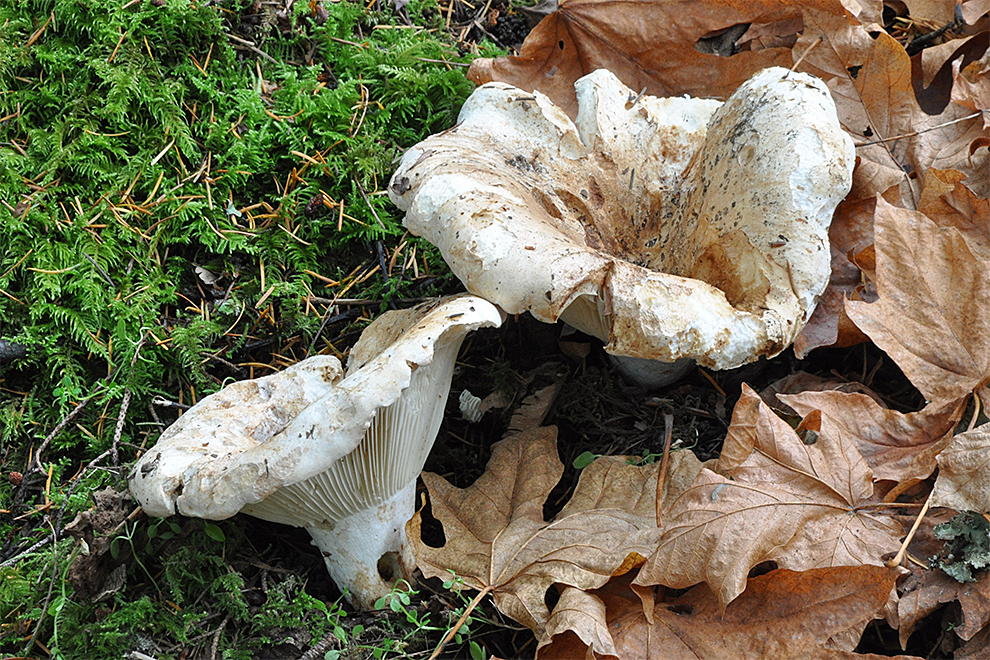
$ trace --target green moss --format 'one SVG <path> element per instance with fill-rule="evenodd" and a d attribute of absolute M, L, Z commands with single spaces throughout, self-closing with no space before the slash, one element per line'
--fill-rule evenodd
<path fill-rule="evenodd" d="M 157 420 L 150 403 L 157 396 L 187 404 L 219 388 L 225 379 L 247 377 L 260 362 L 278 368 L 313 351 L 343 351 L 354 336 L 342 322 L 331 331 L 322 321 L 338 312 L 318 298 L 359 297 L 379 302 L 367 310 L 376 313 L 396 298 L 426 296 L 455 286 L 435 248 L 406 234 L 384 191 L 398 155 L 428 134 L 448 128 L 473 86 L 454 63 L 466 62 L 436 29 L 443 23 L 433 0 L 415 0 L 406 7 L 414 23 L 428 29 L 374 29 L 396 20 L 356 2 L 296 2 L 290 15 L 277 15 L 271 3 L 166 1 L 30 0 L 0 5 L 0 277 L 0 338 L 27 346 L 27 358 L 0 364 L 0 436 L 3 474 L 25 472 L 23 486 L 0 478 L 0 529 L 6 556 L 15 556 L 87 507 L 92 489 L 123 484 L 128 464 L 170 421 L 167 408 Z M 64 570 L 69 551 L 61 544 L 4 569 L 0 602 L 9 626 L 0 638 L 0 650 L 18 654 L 40 620 L 38 640 L 68 657 L 92 648 L 87 657 L 117 657 L 133 647 L 140 629 L 182 640 L 200 619 L 207 601 L 192 605 L 205 588 L 211 608 L 247 625 L 252 619 L 237 598 L 239 586 L 214 544 L 181 565 L 199 567 L 196 575 L 151 560 L 144 546 L 133 554 L 155 578 L 131 565 L 128 598 L 119 597 L 101 616 L 57 585 L 57 612 L 33 611 L 47 598 L 40 577 Z M 45 437 L 83 401 L 87 405 L 45 446 L 39 470 L 26 469 Z M 404 251 L 388 278 L 371 271 L 405 242 Z M 118 453 L 95 469 L 79 471 L 112 447 Z M 402 272 L 415 247 L 416 268 Z M 179 613 L 165 602 L 190 605 Z"/>

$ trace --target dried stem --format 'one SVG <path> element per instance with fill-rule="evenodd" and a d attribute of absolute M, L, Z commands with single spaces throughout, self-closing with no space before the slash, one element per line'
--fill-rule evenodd
<path fill-rule="evenodd" d="M 493 587 L 489 585 L 479 592 L 466 608 L 464 612 L 452 628 L 447 633 L 441 641 L 428 660 L 435 660 L 442 652 L 446 645 L 460 629 L 469 616 L 487 594 L 492 591 Z"/>
<path fill-rule="evenodd" d="M 891 568 L 900 565 L 903 559 L 909 545 L 920 525 L 930 506 L 931 496 L 929 496 L 914 523 L 911 529 L 903 542 L 901 547 L 896 556 L 892 559 L 884 564 Z"/>
<path fill-rule="evenodd" d="M 673 416 L 664 412 L 665 433 L 664 438 L 663 453 L 656 489 L 656 523 L 658 528 L 662 526 L 662 493 L 668 467 L 673 427 Z"/>

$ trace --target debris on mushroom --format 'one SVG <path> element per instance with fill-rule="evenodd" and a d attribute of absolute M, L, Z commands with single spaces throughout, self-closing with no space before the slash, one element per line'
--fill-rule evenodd
<path fill-rule="evenodd" d="M 469 291 L 490 300 L 512 315 L 527 311 L 545 323 L 561 320 L 604 341 L 608 354 L 668 363 L 689 359 L 716 370 L 732 368 L 785 350 L 808 320 L 830 276 L 828 230 L 834 208 L 850 189 L 855 156 L 852 143 L 840 126 L 827 86 L 812 76 L 771 67 L 748 80 L 724 103 L 702 99 L 641 97 L 603 69 L 577 81 L 578 114 L 574 122 L 539 92 L 528 93 L 501 82 L 479 87 L 463 106 L 457 125 L 418 144 L 405 154 L 388 188 L 393 202 L 406 212 L 404 226 L 434 243 Z"/>
<path fill-rule="evenodd" d="M 350 353 L 346 376 L 336 358 L 316 355 L 271 376 L 235 383 L 204 399 L 180 417 L 138 462 L 130 478 L 130 489 L 149 516 L 176 514 L 219 520 L 242 512 L 275 522 L 305 527 L 321 550 L 331 576 L 356 608 L 369 609 L 400 578 L 410 579 L 415 563 L 405 533 L 405 524 L 413 516 L 416 481 L 439 430 L 459 347 L 468 331 L 501 324 L 501 313 L 493 304 L 466 294 L 406 310 L 387 312 L 366 328 Z"/>
<path fill-rule="evenodd" d="M 475 423 L 480 422 L 485 413 L 481 410 L 482 399 L 474 395 L 468 390 L 464 390 L 459 397 L 459 407 L 463 418 L 471 423 Z"/>

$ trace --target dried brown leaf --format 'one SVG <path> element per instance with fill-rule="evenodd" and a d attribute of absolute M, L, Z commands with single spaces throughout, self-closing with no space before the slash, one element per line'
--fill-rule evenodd
<path fill-rule="evenodd" d="M 443 525 L 447 543 L 436 549 L 421 542 L 421 514 L 415 515 L 408 528 L 419 567 L 427 577 L 449 578 L 452 570 L 471 588 L 492 591 L 499 610 L 530 628 L 542 639 L 549 615 L 544 599 L 547 589 L 555 583 L 585 590 L 601 587 L 613 575 L 620 575 L 641 563 L 654 549 L 660 532 L 656 526 L 656 482 L 659 465 L 631 466 L 624 457 L 602 457 L 583 470 L 572 498 L 552 523 L 543 520 L 543 504 L 564 470 L 556 454 L 556 427 L 544 427 L 521 432 L 492 446 L 492 455 L 485 472 L 472 487 L 457 489 L 435 474 L 423 473 L 434 515 Z"/>
<path fill-rule="evenodd" d="M 990 660 L 990 626 L 983 628 L 980 632 L 962 646 L 955 650 L 953 656 L 954 660 Z"/>
<path fill-rule="evenodd" d="M 835 100 L 841 125 L 858 140 L 857 155 L 885 172 L 884 183 L 896 174 L 900 177 L 901 196 L 905 205 L 915 208 L 920 198 L 920 178 L 929 167 L 960 170 L 967 178 L 967 184 L 978 194 L 990 194 L 990 183 L 986 174 L 988 163 L 986 151 L 970 154 L 970 143 L 986 135 L 982 120 L 967 107 L 951 102 L 934 114 L 927 114 L 919 103 L 912 81 L 912 63 L 904 48 L 884 31 L 871 32 L 849 19 L 809 7 L 804 13 L 805 31 L 794 47 L 794 53 L 801 53 L 820 37 L 823 42 L 810 51 L 799 69 L 817 75 L 827 83 Z M 925 106 L 936 103 L 930 99 L 925 99 Z M 872 193 L 883 193 L 886 188 L 878 188 Z"/>
<path fill-rule="evenodd" d="M 780 395 L 781 400 L 803 416 L 819 409 L 830 420 L 831 426 L 857 448 L 872 470 L 874 478 L 901 482 L 929 477 L 936 467 L 935 457 L 951 440 L 953 431 L 965 408 L 966 399 L 930 404 L 922 411 L 905 414 L 882 407 L 873 399 L 863 394 L 830 391 L 826 392 L 806 392 L 794 395 Z"/>
<path fill-rule="evenodd" d="M 983 57 L 965 67 L 960 59 L 952 62 L 953 77 L 952 100 L 972 110 L 983 111 L 983 120 L 984 128 L 990 128 L 990 98 L 990 54 L 989 50 Z"/>
<path fill-rule="evenodd" d="M 982 261 L 990 262 L 990 200 L 979 198 L 963 184 L 964 175 L 956 170 L 939 170 L 932 168 L 926 173 L 925 184 L 918 210 L 941 227 L 954 227 L 961 232 L 971 250 Z"/>
<path fill-rule="evenodd" d="M 961 511 L 990 512 L 990 424 L 985 424 L 971 430 L 954 436 L 948 446 L 938 457 L 939 472 L 931 498 L 932 506 L 942 506 Z"/>
<path fill-rule="evenodd" d="M 876 513 L 871 470 L 850 440 L 823 418 L 820 432 L 807 444 L 779 417 L 745 384 L 717 468 L 721 475 L 703 469 L 691 487 L 672 504 L 664 519 L 665 524 L 657 551 L 649 559 L 634 582 L 639 587 L 660 584 L 679 589 L 706 581 L 724 606 L 744 591 L 749 570 L 764 561 L 775 561 L 780 567 L 797 570 L 835 566 L 880 565 L 884 554 L 896 551 L 902 530 L 898 522 Z"/>
<path fill-rule="evenodd" d="M 779 395 L 800 394 L 804 392 L 815 392 L 836 391 L 850 393 L 856 392 L 865 395 L 875 401 L 884 408 L 881 397 L 868 387 L 859 382 L 833 377 L 826 378 L 803 371 L 798 371 L 770 384 L 760 394 L 761 399 L 777 413 L 786 416 L 801 416 L 796 410 L 782 401 Z"/>
<path fill-rule="evenodd" d="M 853 654 L 853 649 L 866 625 L 882 610 L 898 575 L 897 571 L 882 567 L 861 566 L 818 569 L 802 572 L 777 570 L 750 580 L 747 590 L 722 612 L 718 599 L 704 586 L 695 587 L 678 598 L 657 604 L 652 611 L 652 623 L 645 617 L 642 607 L 620 580 L 615 580 L 598 593 L 606 609 L 607 624 L 614 636 L 616 655 L 623 660 L 722 660 L 805 659 L 874 658 L 878 656 Z M 581 649 L 571 645 L 566 655 L 552 653 L 559 640 L 555 637 L 546 657 L 580 657 Z"/>
<path fill-rule="evenodd" d="M 873 303 L 846 301 L 846 310 L 852 320 L 882 349 L 888 354 L 929 401 L 943 401 L 961 398 L 986 385 L 990 374 L 990 263 L 977 258 L 960 232 L 953 228 L 941 228 L 921 213 L 894 207 L 878 198 L 875 221 L 876 271 L 879 299 Z"/>
<path fill-rule="evenodd" d="M 907 7 L 910 18 L 916 21 L 931 21 L 941 25 L 949 22 L 953 20 L 956 0 L 902 0 Z"/>
<path fill-rule="evenodd" d="M 561 0 L 557 11 L 545 18 L 527 38 L 519 56 L 474 60 L 468 75 L 476 84 L 499 80 L 529 91 L 540 90 L 574 118 L 577 109 L 574 86 L 577 79 L 599 68 L 607 68 L 630 88 L 661 97 L 688 94 L 696 97 L 725 99 L 737 87 L 756 72 L 771 66 L 791 66 L 791 49 L 782 47 L 739 52 L 729 57 L 700 52 L 696 46 L 699 40 L 736 25 L 771 23 L 801 18 L 801 7 L 812 6 L 840 15 L 844 12 L 840 3 L 827 0 L 716 0 L 701 3 L 690 0 Z"/>
<path fill-rule="evenodd" d="M 606 607 L 603 601 L 592 593 L 571 587 L 565 587 L 561 592 L 559 600 L 550 616 L 546 629 L 546 635 L 538 648 L 538 657 L 542 660 L 579 658 L 583 656 L 591 660 L 598 658 L 618 656 L 606 619 Z M 575 636 L 573 640 L 560 639 L 568 632 Z"/>

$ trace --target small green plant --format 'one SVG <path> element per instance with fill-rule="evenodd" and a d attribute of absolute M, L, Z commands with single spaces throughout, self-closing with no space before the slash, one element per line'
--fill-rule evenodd
<path fill-rule="evenodd" d="M 378 611 L 389 610 L 400 618 L 394 625 L 392 634 L 377 641 L 375 645 L 367 645 L 360 647 L 369 651 L 376 660 L 398 657 L 409 657 L 407 650 L 415 643 L 430 635 L 439 633 L 450 634 L 452 626 L 456 624 L 470 602 L 463 593 L 464 584 L 462 580 L 455 575 L 451 579 L 443 583 L 444 588 L 450 590 L 460 602 L 461 606 L 450 609 L 446 614 L 446 625 L 439 625 L 433 622 L 431 612 L 421 604 L 413 604 L 420 593 L 403 580 L 398 581 L 390 593 L 376 601 L 375 606 Z M 452 640 L 462 648 L 466 645 L 468 653 L 473 660 L 481 660 L 487 656 L 484 647 L 477 641 L 471 638 L 471 626 L 476 618 L 470 614 L 452 635 Z"/>
<path fill-rule="evenodd" d="M 933 559 L 942 570 L 959 582 L 976 582 L 972 571 L 986 569 L 990 564 L 990 524 L 985 515 L 973 512 L 962 512 L 953 517 L 950 521 L 935 526 L 934 531 L 935 538 L 947 541 L 942 555 Z"/>

